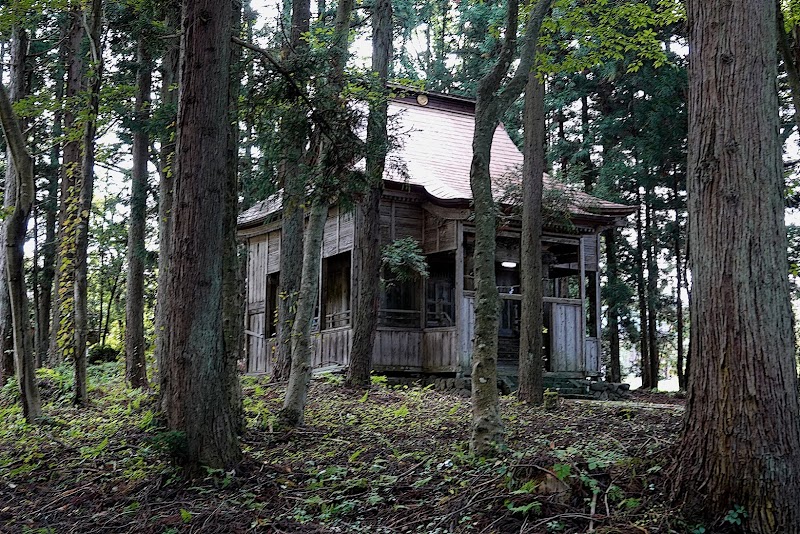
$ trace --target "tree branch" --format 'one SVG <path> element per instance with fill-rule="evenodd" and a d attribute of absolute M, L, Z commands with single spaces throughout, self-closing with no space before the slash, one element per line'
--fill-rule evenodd
<path fill-rule="evenodd" d="M 529 71 L 535 66 L 536 52 L 540 31 L 544 19 L 547 15 L 554 0 L 539 0 L 529 14 L 520 54 L 520 62 L 513 77 L 498 97 L 500 109 L 507 109 L 512 102 L 517 99 L 527 83 Z"/>

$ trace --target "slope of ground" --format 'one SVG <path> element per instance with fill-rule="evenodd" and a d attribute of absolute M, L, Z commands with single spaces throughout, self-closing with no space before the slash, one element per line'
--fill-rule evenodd
<path fill-rule="evenodd" d="M 91 367 L 91 407 L 81 410 L 69 407 L 69 369 L 41 370 L 46 420 L 35 428 L 24 423 L 10 384 L 0 396 L 0 528 L 2 532 L 70 533 L 121 532 L 153 533 L 326 532 L 487 532 L 596 532 L 600 533 L 715 532 L 713 526 L 686 525 L 669 505 L 668 474 L 683 413 L 679 405 L 666 404 L 672 397 L 657 398 L 659 403 L 562 401 L 557 411 L 547 412 L 504 397 L 502 407 L 508 438 L 508 451 L 490 461 L 470 457 L 467 447 L 470 412 L 468 400 L 422 388 L 391 389 L 379 383 L 367 394 L 343 390 L 335 376 L 314 381 L 304 428 L 282 432 L 272 427 L 284 390 L 252 377 L 244 378 L 247 430 L 242 439 L 245 460 L 235 472 L 208 471 L 204 479 L 186 480 L 169 459 L 180 452 L 181 437 L 160 428 L 153 395 L 125 390 L 117 363 Z"/>

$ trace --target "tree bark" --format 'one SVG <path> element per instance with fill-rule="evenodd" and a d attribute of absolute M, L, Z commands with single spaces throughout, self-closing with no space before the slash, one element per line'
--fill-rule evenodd
<path fill-rule="evenodd" d="M 800 532 L 800 404 L 798 398 L 787 263 L 787 244 L 784 222 L 783 181 L 776 82 L 775 38 L 776 8 L 774 0 L 742 0 L 738 2 L 691 0 L 687 4 L 690 55 L 689 78 L 688 209 L 693 287 L 690 307 L 692 340 L 690 351 L 692 364 L 684 428 L 678 460 L 676 497 L 709 518 L 718 519 L 738 504 L 747 512 L 741 528 L 755 534 Z"/>
<path fill-rule="evenodd" d="M 239 461 L 240 453 L 236 433 L 241 424 L 237 421 L 238 411 L 231 407 L 227 363 L 229 359 L 223 329 L 223 256 L 226 252 L 224 222 L 226 213 L 228 164 L 227 151 L 229 131 L 229 85 L 232 8 L 232 1 L 184 0 L 181 37 L 180 88 L 176 154 L 179 173 L 176 180 L 172 239 L 168 273 L 168 299 L 180 305 L 172 307 L 167 319 L 169 349 L 167 353 L 165 402 L 168 427 L 172 430 L 182 432 L 186 440 L 185 457 L 179 460 L 191 471 L 197 471 L 200 465 L 229 469 Z"/>
<path fill-rule="evenodd" d="M 76 106 L 71 105 L 64 108 L 64 130 L 68 140 L 64 144 L 62 157 L 58 227 L 56 240 L 57 248 L 55 268 L 53 310 L 51 325 L 50 360 L 53 365 L 75 358 L 74 349 L 75 324 L 74 319 L 74 295 L 76 248 L 75 229 L 78 212 L 78 195 L 77 182 L 82 173 L 81 140 L 77 134 L 79 110 Z M 84 65 L 81 47 L 85 34 L 82 10 L 78 2 L 71 6 L 69 17 L 71 21 L 66 43 L 65 57 L 67 65 L 66 100 L 71 103 L 77 102 L 81 93 Z"/>
<path fill-rule="evenodd" d="M 621 382 L 620 347 L 619 314 L 619 298 L 616 293 L 619 282 L 617 258 L 616 228 L 611 228 L 605 231 L 606 266 L 608 283 L 610 291 L 607 301 L 608 334 L 609 342 L 609 368 L 607 374 L 607 380 L 611 382 Z"/>
<path fill-rule="evenodd" d="M 224 378 L 228 394 L 229 410 L 235 414 L 234 420 L 238 425 L 235 430 L 240 434 L 244 431 L 244 418 L 241 386 L 239 378 L 238 363 L 244 347 L 244 311 L 245 305 L 243 268 L 237 240 L 237 221 L 239 198 L 238 166 L 239 162 L 239 99 L 241 92 L 242 68 L 240 47 L 230 46 L 229 101 L 228 105 L 227 168 L 225 188 L 223 275 L 223 329 L 225 352 Z M 232 0 L 233 4 L 231 24 L 234 36 L 241 32 L 242 0 Z"/>
<path fill-rule="evenodd" d="M 357 234 L 357 245 L 354 249 L 355 280 L 354 295 L 355 308 L 353 316 L 353 338 L 346 384 L 351 387 L 368 388 L 370 384 L 371 361 L 374 344 L 380 293 L 381 254 L 380 249 L 380 200 L 383 187 L 383 176 L 388 145 L 387 121 L 388 103 L 386 86 L 389 64 L 392 53 L 392 0 L 379 0 L 373 9 L 372 69 L 377 75 L 376 83 L 379 96 L 377 102 L 371 103 L 367 129 L 367 147 L 366 170 L 370 189 L 356 208 L 355 223 Z"/>
<path fill-rule="evenodd" d="M 525 93 L 524 122 L 525 141 L 524 148 L 521 253 L 520 269 L 522 298 L 521 307 L 519 363 L 519 386 L 518 395 L 520 399 L 538 405 L 543 402 L 543 295 L 542 280 L 543 276 L 541 235 L 542 231 L 542 205 L 543 177 L 546 159 L 546 146 L 545 109 L 544 104 L 545 84 L 537 78 L 536 71 L 532 70 L 529 75 Z"/>
<path fill-rule="evenodd" d="M 175 177 L 178 172 L 175 156 L 174 127 L 169 127 L 162 137 L 159 158 L 159 189 L 158 226 L 159 244 L 157 288 L 155 322 L 155 353 L 159 387 L 160 405 L 165 406 L 165 391 L 169 391 L 167 365 L 168 367 L 170 301 L 168 293 L 168 280 L 173 222 L 174 191 Z M 167 41 L 160 70 L 162 81 L 160 89 L 161 104 L 175 120 L 169 122 L 174 124 L 177 120 L 178 92 L 175 88 L 178 81 L 179 57 L 179 45 L 177 41 Z M 171 0 L 165 7 L 165 26 L 178 32 L 180 25 L 180 3 L 176 0 Z"/>
<path fill-rule="evenodd" d="M 656 241 L 653 229 L 654 222 L 653 195 L 652 187 L 647 189 L 646 196 L 645 214 L 646 258 L 648 274 L 647 279 L 647 290 L 648 340 L 649 346 L 648 350 L 650 362 L 649 368 L 650 374 L 649 382 L 654 389 L 658 388 L 660 369 L 660 358 L 658 346 L 656 301 L 658 290 L 658 268 L 656 258 Z"/>
<path fill-rule="evenodd" d="M 306 194 L 305 174 L 302 170 L 300 164 L 310 131 L 305 109 L 299 105 L 299 95 L 291 95 L 290 103 L 282 119 L 281 126 L 283 142 L 283 155 L 278 170 L 278 181 L 283 184 L 280 271 L 279 275 L 276 352 L 276 359 L 273 365 L 272 381 L 283 381 L 289 378 L 291 363 L 291 336 L 302 273 L 303 251 L 304 213 L 303 206 Z M 310 29 L 310 0 L 293 0 L 290 40 L 284 50 L 284 55 L 289 61 L 300 62 L 308 47 L 303 35 Z M 298 86 L 304 87 L 307 81 L 304 76 L 296 81 Z"/>
<path fill-rule="evenodd" d="M 41 247 L 42 267 L 40 274 L 40 295 L 37 316 L 38 325 L 37 332 L 37 360 L 42 363 L 47 362 L 52 328 L 53 296 L 56 254 L 56 225 L 58 213 L 59 168 L 59 162 L 61 155 L 61 141 L 54 141 L 50 150 L 50 159 L 47 175 L 47 198 L 41 205 L 45 212 L 45 240 Z M 63 65 L 59 64 L 54 83 L 54 96 L 57 101 L 62 101 L 65 87 Z M 52 138 L 56 140 L 60 139 L 63 132 L 62 128 L 63 114 L 62 109 L 56 109 L 54 113 L 52 132 Z"/>
<path fill-rule="evenodd" d="M 147 168 L 149 157 L 149 135 L 147 131 L 150 115 L 150 95 L 152 88 L 152 62 L 147 48 L 144 34 L 139 34 L 137 46 L 137 90 L 135 106 L 135 120 L 133 133 L 130 214 L 127 257 L 128 265 L 126 280 L 126 318 L 125 341 L 126 380 L 132 388 L 147 388 L 144 327 L 144 271 L 146 255 L 145 243 L 146 205 L 149 174 Z"/>
<path fill-rule="evenodd" d="M 686 382 L 684 368 L 684 317 L 682 291 L 684 283 L 683 278 L 682 252 L 681 241 L 679 184 L 676 177 L 673 190 L 675 210 L 675 227 L 673 235 L 673 242 L 675 258 L 676 272 L 676 319 L 677 373 L 679 385 L 679 389 L 686 390 Z"/>
<path fill-rule="evenodd" d="M 8 245 L 6 235 L 8 231 L 6 227 L 9 223 L 3 220 L 0 235 L 0 357 L 2 361 L 0 365 L 0 381 L 3 385 L 8 378 L 15 374 L 12 313 L 8 279 L 7 263 Z M 12 30 L 10 45 L 10 60 L 8 98 L 12 103 L 17 101 L 25 95 L 25 65 L 29 43 L 27 33 L 16 25 Z M 3 207 L 7 209 L 14 207 L 17 194 L 17 173 L 14 163 L 14 156 L 10 143 L 6 150 L 6 165 Z M 20 131 L 24 128 L 24 124 L 18 123 Z"/>
<path fill-rule="evenodd" d="M 473 198 L 476 233 L 474 255 L 474 266 L 476 290 L 474 343 L 472 361 L 472 433 L 469 447 L 476 455 L 493 455 L 503 443 L 503 427 L 499 412 L 497 380 L 498 316 L 499 302 L 495 271 L 496 235 L 496 209 L 492 194 L 492 183 L 489 169 L 493 136 L 502 115 L 524 89 L 534 62 L 539 30 L 553 0 L 539 0 L 528 16 L 519 63 L 513 77 L 503 87 L 503 83 L 513 62 L 517 46 L 516 31 L 519 5 L 517 0 L 509 0 L 507 8 L 505 39 L 494 66 L 479 82 L 475 107 L 475 123 L 472 147 L 473 152 L 470 170 L 470 182 Z"/>
<path fill-rule="evenodd" d="M 304 411 L 311 370 L 311 358 L 312 348 L 310 330 L 315 306 L 318 301 L 321 263 L 321 247 L 329 203 L 337 198 L 337 192 L 356 158 L 340 137 L 348 140 L 349 124 L 337 124 L 337 132 L 330 131 L 329 124 L 317 124 L 310 140 L 304 163 L 304 167 L 318 171 L 312 180 L 315 193 L 312 197 L 304 243 L 301 283 L 296 315 L 292 327 L 291 340 L 292 346 L 291 357 L 292 363 L 284 405 L 277 418 L 282 425 L 297 426 L 303 423 Z M 337 6 L 329 53 L 329 66 L 323 84 L 316 88 L 323 96 L 324 113 L 333 116 L 341 115 L 343 102 L 341 97 L 345 82 L 344 73 L 348 52 L 351 18 L 355 2 L 351 0 L 341 0 Z M 320 326 L 323 318 L 320 308 Z"/>
<path fill-rule="evenodd" d="M 13 111 L 11 101 L 4 85 L 0 82 L 0 120 L 11 157 L 10 162 L 14 169 L 14 199 L 13 212 L 5 223 L 5 249 L 6 276 L 12 318 L 16 374 L 21 397 L 24 416 L 28 422 L 33 422 L 41 416 L 41 403 L 35 375 L 35 357 L 30 325 L 24 266 L 24 248 L 26 233 L 35 194 L 33 162 L 27 151 L 20 123 Z M 17 27 L 14 31 L 17 47 L 23 44 L 24 48 L 18 48 L 16 53 L 25 55 L 27 39 L 22 30 Z"/>
<path fill-rule="evenodd" d="M 94 152 L 102 70 L 103 66 L 100 34 L 102 19 L 102 0 L 92 0 L 85 15 L 91 60 L 90 68 L 86 75 L 89 102 L 84 125 L 82 163 L 81 174 L 76 185 L 78 200 L 78 209 L 75 215 L 75 267 L 74 290 L 74 360 L 75 364 L 74 405 L 86 405 L 88 401 L 86 371 L 86 352 L 88 328 L 88 273 L 87 269 L 89 228 L 94 180 Z"/>
<path fill-rule="evenodd" d="M 311 340 L 311 326 L 318 299 L 319 287 L 319 277 L 321 266 L 321 251 L 324 228 L 328 212 L 327 201 L 318 198 L 311 206 L 306 234 L 304 238 L 303 270 L 296 315 L 291 333 L 292 351 L 291 370 L 284 405 L 278 416 L 279 423 L 283 425 L 298 426 L 303 424 L 304 412 L 311 373 L 311 359 L 313 351 Z"/>
<path fill-rule="evenodd" d="M 637 241 L 636 252 L 637 268 L 636 266 L 637 289 L 639 309 L 640 327 L 640 348 L 642 389 L 651 389 L 656 386 L 651 382 L 651 359 L 649 353 L 649 327 L 647 301 L 647 294 L 644 275 L 645 263 L 643 228 L 641 210 L 641 196 L 637 189 L 637 202 L 639 206 L 636 215 L 636 235 Z"/>

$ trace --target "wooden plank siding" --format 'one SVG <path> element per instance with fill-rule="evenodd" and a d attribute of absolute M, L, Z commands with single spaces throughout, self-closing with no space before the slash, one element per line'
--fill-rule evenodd
<path fill-rule="evenodd" d="M 422 249 L 425 254 L 456 250 L 457 246 L 457 221 L 441 218 L 429 211 L 425 211 L 422 244 Z"/>
<path fill-rule="evenodd" d="M 564 371 L 585 371 L 583 352 L 583 323 L 582 304 L 579 300 L 574 302 L 552 302 L 551 323 L 551 343 L 550 366 L 551 370 Z"/>
<path fill-rule="evenodd" d="M 267 234 L 250 239 L 249 243 L 247 261 L 247 300 L 248 310 L 252 310 L 260 306 L 263 310 L 264 303 L 266 298 L 266 264 L 268 244 Z"/>
<path fill-rule="evenodd" d="M 350 251 L 353 247 L 354 231 L 354 220 L 352 212 L 344 212 L 338 207 L 332 207 L 329 211 L 328 217 L 325 225 L 323 237 L 323 258 L 333 256 L 343 252 Z"/>
<path fill-rule="evenodd" d="M 410 237 L 421 243 L 423 236 L 422 232 L 423 224 L 423 211 L 417 200 L 401 197 L 397 198 L 391 197 L 385 197 L 381 199 L 380 212 L 380 225 L 381 243 L 386 244 L 398 239 Z"/>
<path fill-rule="evenodd" d="M 373 368 L 377 370 L 392 370 L 421 371 L 423 367 L 422 339 L 423 335 L 419 330 L 404 330 L 379 327 L 376 332 L 373 354 Z"/>
<path fill-rule="evenodd" d="M 457 347 L 457 327 L 449 327 L 438 329 L 428 329 L 424 331 L 422 336 L 423 346 L 422 350 L 423 358 L 422 364 L 423 370 L 430 372 L 453 372 L 459 370 L 460 366 Z"/>
<path fill-rule="evenodd" d="M 594 337 L 587 337 L 585 340 L 585 351 L 584 351 L 587 376 L 592 375 L 599 375 L 601 366 L 600 357 L 600 344 L 598 338 Z"/>
<path fill-rule="evenodd" d="M 246 348 L 249 355 L 247 372 L 266 372 L 268 364 L 266 354 L 266 344 L 262 333 L 264 330 L 265 313 L 250 313 L 247 319 L 246 338 Z"/>
<path fill-rule="evenodd" d="M 584 267 L 585 271 L 594 272 L 598 270 L 598 247 L 599 235 L 593 234 L 581 237 L 582 249 L 584 256 Z"/>
<path fill-rule="evenodd" d="M 266 262 L 266 274 L 276 273 L 280 271 L 281 238 L 281 231 L 278 230 L 268 233 L 268 248 Z"/>
<path fill-rule="evenodd" d="M 312 340 L 314 344 L 314 353 L 312 359 L 312 368 L 316 368 L 333 364 L 348 365 L 350 350 L 352 346 L 352 331 L 350 327 L 344 327 L 323 331 L 319 333 L 312 334 Z"/>

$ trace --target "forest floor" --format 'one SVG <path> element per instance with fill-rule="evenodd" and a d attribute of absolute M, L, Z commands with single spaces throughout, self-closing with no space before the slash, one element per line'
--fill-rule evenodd
<path fill-rule="evenodd" d="M 90 366 L 90 407 L 81 410 L 69 406 L 71 380 L 68 368 L 40 370 L 46 417 L 42 425 L 26 425 L 10 384 L 0 394 L 0 533 L 241 533 L 245 532 L 506 533 L 526 532 L 667 533 L 726 532 L 725 523 L 704 526 L 686 523 L 669 504 L 669 477 L 683 414 L 682 399 L 666 394 L 635 394 L 634 402 L 561 401 L 558 411 L 546 412 L 504 396 L 501 402 L 509 450 L 489 462 L 468 455 L 470 409 L 468 400 L 426 388 L 390 388 L 378 382 L 367 394 L 344 389 L 336 376 L 313 381 L 304 428 L 285 432 L 273 431 L 274 416 L 281 404 L 283 388 L 268 384 L 265 378 L 244 377 L 247 428 L 241 440 L 245 459 L 234 472 L 208 470 L 204 477 L 189 479 L 169 460 L 178 440 L 159 425 L 154 395 L 125 389 L 118 363 Z"/>

